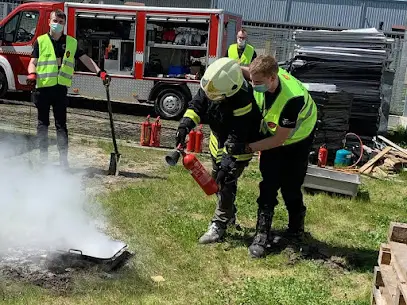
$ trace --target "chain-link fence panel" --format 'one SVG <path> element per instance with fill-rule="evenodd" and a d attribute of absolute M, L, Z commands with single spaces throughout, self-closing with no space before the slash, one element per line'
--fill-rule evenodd
<path fill-rule="evenodd" d="M 278 61 L 284 61 L 290 59 L 293 55 L 295 42 L 293 38 L 293 34 L 294 30 L 290 29 L 278 28 L 272 28 L 249 26 L 245 26 L 246 31 L 247 30 L 250 43 L 255 46 L 256 52 L 258 55 L 265 54 L 270 54 L 274 56 Z"/>
<path fill-rule="evenodd" d="M 405 107 L 406 91 L 406 82 L 407 56 L 407 44 L 404 38 L 396 38 L 393 44 L 393 52 L 394 62 L 391 67 L 394 69 L 395 77 L 394 77 L 392 93 L 390 108 L 390 113 L 396 115 L 407 115 L 404 111 Z"/>
<path fill-rule="evenodd" d="M 1 1 L 0 4 L 0 20 L 4 19 L 9 13 L 19 5 L 23 2 L 21 1 Z"/>

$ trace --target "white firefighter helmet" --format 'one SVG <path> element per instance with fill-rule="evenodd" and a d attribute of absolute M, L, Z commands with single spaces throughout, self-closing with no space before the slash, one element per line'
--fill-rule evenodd
<path fill-rule="evenodd" d="M 209 65 L 202 78 L 200 83 L 201 87 L 204 91 L 209 99 L 213 101 L 220 101 L 237 93 L 243 85 L 244 79 L 241 69 L 237 61 L 226 57 L 222 57 L 213 62 L 211 65 Z"/>

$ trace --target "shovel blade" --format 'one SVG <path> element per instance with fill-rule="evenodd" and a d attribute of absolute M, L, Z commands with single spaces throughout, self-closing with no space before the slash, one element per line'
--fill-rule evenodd
<path fill-rule="evenodd" d="M 110 161 L 108 173 L 110 175 L 118 176 L 119 172 L 119 164 L 121 155 L 120 154 L 112 153 L 111 152 Z"/>

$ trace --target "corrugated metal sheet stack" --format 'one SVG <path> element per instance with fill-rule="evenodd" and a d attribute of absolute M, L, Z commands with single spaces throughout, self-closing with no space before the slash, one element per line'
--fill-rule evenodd
<path fill-rule="evenodd" d="M 343 144 L 342 140 L 344 139 L 349 127 L 350 112 L 352 101 L 352 96 L 344 91 L 337 91 L 336 85 L 317 84 L 313 83 L 313 84 L 304 83 L 305 87 L 308 89 L 318 108 L 318 123 L 313 145 L 313 150 L 317 152 L 320 146 L 325 145 L 328 150 L 328 161 L 333 162 L 336 151 L 342 148 Z"/>
<path fill-rule="evenodd" d="M 349 131 L 359 134 L 366 144 L 370 143 L 373 136 L 377 135 L 380 120 L 381 98 L 381 82 L 384 69 L 388 66 L 389 50 L 389 43 L 384 34 L 374 29 L 361 29 L 357 30 L 331 31 L 309 31 L 299 30 L 295 32 L 294 36 L 296 43 L 295 56 L 291 63 L 290 72 L 300 80 L 307 83 L 317 83 L 336 84 L 338 91 L 343 90 L 353 95 L 353 101 L 351 111 Z"/>

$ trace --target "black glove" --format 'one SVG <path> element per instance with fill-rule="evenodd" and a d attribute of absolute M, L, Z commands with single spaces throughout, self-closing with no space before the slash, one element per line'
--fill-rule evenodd
<path fill-rule="evenodd" d="M 225 145 L 226 150 L 228 154 L 235 155 L 248 154 L 253 153 L 253 152 L 247 143 L 238 143 L 226 142 Z"/>
<path fill-rule="evenodd" d="M 218 173 L 216 178 L 216 182 L 220 187 L 220 189 L 222 189 L 225 183 L 227 178 L 231 175 L 233 175 L 233 172 L 235 168 L 235 162 L 236 162 L 235 158 L 230 155 L 228 155 L 224 154 L 222 157 Z"/>
<path fill-rule="evenodd" d="M 186 137 L 187 136 L 189 132 L 187 127 L 183 126 L 181 126 L 177 129 L 176 136 L 176 146 L 177 148 L 180 143 L 182 147 L 185 147 L 185 143 Z"/>
<path fill-rule="evenodd" d="M 195 127 L 195 124 L 193 120 L 192 122 L 192 119 L 185 117 L 183 117 L 180 121 L 176 134 L 176 146 L 177 148 L 180 143 L 183 148 L 185 147 L 185 142 L 186 138 L 189 133 L 191 129 Z"/>

